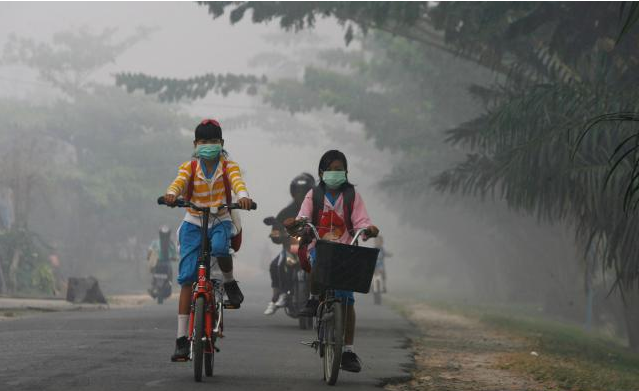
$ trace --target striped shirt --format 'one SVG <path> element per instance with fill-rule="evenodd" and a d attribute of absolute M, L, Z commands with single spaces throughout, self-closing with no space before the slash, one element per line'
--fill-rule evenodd
<path fill-rule="evenodd" d="M 226 195 L 223 176 L 223 164 L 226 159 L 226 174 L 233 191 L 238 199 L 249 196 L 245 183 L 242 178 L 239 166 L 236 162 L 227 159 L 221 154 L 220 161 L 214 174 L 211 179 L 207 179 L 202 170 L 201 164 L 198 160 L 194 177 L 193 190 L 191 201 L 196 205 L 202 207 L 218 207 L 223 204 L 226 204 Z M 178 168 L 178 175 L 168 188 L 166 193 L 178 196 L 185 196 L 191 176 L 191 161 L 186 161 Z M 201 212 L 188 208 L 184 220 L 200 226 L 200 218 Z M 226 210 L 222 215 L 218 216 L 220 221 L 232 219 Z M 209 222 L 212 226 L 213 221 Z"/>

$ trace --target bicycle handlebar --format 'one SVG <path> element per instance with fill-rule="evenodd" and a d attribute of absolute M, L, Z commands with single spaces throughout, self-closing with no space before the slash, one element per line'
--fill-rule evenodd
<path fill-rule="evenodd" d="M 182 199 L 177 199 L 175 203 L 172 205 L 167 204 L 163 195 L 156 200 L 159 205 L 165 205 L 171 207 L 188 207 L 198 211 L 203 212 L 207 209 L 212 209 L 209 207 L 200 207 L 196 205 L 189 201 Z M 244 209 L 237 203 L 232 203 L 231 205 L 227 205 L 223 204 L 218 207 L 218 209 L 227 208 L 230 210 L 237 209 Z M 256 210 L 258 205 L 254 202 L 252 202 L 250 210 Z"/>
<path fill-rule="evenodd" d="M 316 227 L 307 219 L 309 218 L 304 218 L 300 220 L 291 228 L 299 230 L 301 228 L 305 227 L 309 227 L 317 240 L 320 240 L 319 234 Z M 366 228 L 362 228 L 357 230 L 350 244 L 351 245 L 355 245 L 362 234 L 366 234 L 370 236 L 370 231 Z"/>

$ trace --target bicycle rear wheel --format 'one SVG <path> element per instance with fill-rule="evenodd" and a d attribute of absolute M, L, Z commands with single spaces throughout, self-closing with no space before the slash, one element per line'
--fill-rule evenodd
<path fill-rule="evenodd" d="M 323 358 L 324 380 L 329 385 L 335 385 L 338 377 L 341 364 L 342 351 L 344 340 L 344 307 L 341 302 L 336 301 L 331 304 L 329 311 L 325 312 L 323 318 L 323 324 L 324 336 L 323 347 L 324 351 Z"/>
<path fill-rule="evenodd" d="M 202 379 L 202 369 L 204 357 L 204 343 L 203 339 L 205 338 L 204 333 L 205 300 L 203 296 L 201 296 L 196 299 L 195 307 L 194 322 L 193 353 L 193 358 L 194 378 L 196 382 L 200 382 Z"/>

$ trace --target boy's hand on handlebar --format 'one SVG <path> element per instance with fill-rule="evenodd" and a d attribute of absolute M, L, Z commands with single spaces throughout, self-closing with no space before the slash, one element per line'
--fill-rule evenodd
<path fill-rule="evenodd" d="M 238 200 L 238 203 L 242 209 L 246 210 L 250 210 L 252 205 L 252 199 L 251 199 L 247 197 L 243 197 Z"/>
<path fill-rule="evenodd" d="M 174 205 L 177 199 L 177 196 L 174 194 L 170 194 L 168 193 L 164 195 L 164 199 L 167 205 L 172 206 Z"/>

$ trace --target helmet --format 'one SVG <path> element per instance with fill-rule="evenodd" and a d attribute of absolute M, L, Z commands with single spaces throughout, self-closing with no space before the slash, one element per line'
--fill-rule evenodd
<path fill-rule="evenodd" d="M 290 184 L 290 192 L 292 196 L 299 193 L 306 194 L 309 190 L 315 186 L 315 179 L 311 174 L 307 173 L 302 173 L 293 179 Z"/>
<path fill-rule="evenodd" d="M 166 225 L 162 225 L 159 229 L 159 233 L 162 235 L 166 235 L 170 233 L 170 228 Z"/>

